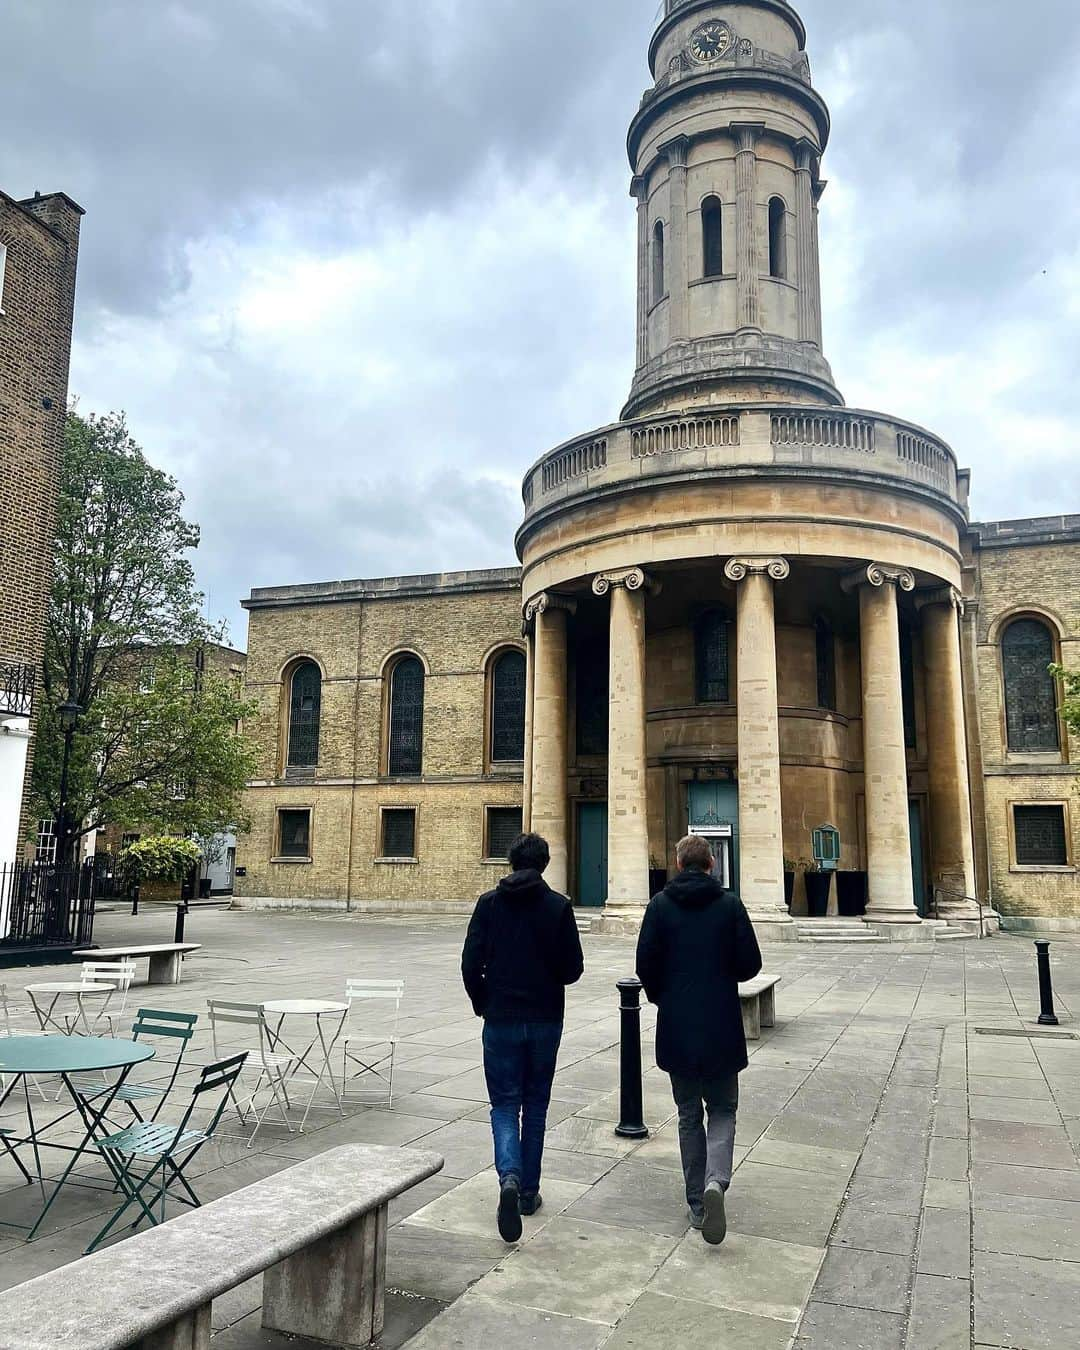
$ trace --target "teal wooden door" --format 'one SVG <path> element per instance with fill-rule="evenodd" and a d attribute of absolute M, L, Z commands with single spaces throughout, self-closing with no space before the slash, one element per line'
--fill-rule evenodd
<path fill-rule="evenodd" d="M 577 905 L 584 907 L 601 907 L 606 903 L 608 879 L 608 835 L 607 804 L 603 801 L 578 804 L 578 851 L 579 855 L 577 897 Z"/>
<path fill-rule="evenodd" d="M 695 783 L 689 785 L 688 814 L 688 832 L 709 838 L 719 862 L 721 853 L 727 853 L 729 876 L 720 878 L 737 891 L 739 882 L 738 784 L 729 782 Z"/>
<path fill-rule="evenodd" d="M 920 917 L 926 918 L 927 912 L 927 891 L 923 839 L 923 831 L 921 810 L 918 801 L 909 801 L 909 820 L 911 847 L 911 861 L 913 888 L 916 907 Z"/>

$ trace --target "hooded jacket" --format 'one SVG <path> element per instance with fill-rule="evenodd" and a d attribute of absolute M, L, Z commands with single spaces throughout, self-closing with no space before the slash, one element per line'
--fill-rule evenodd
<path fill-rule="evenodd" d="M 462 956 L 462 977 L 476 1014 L 492 1022 L 563 1022 L 565 1010 L 565 987 L 579 980 L 584 970 L 583 953 L 570 900 L 549 888 L 537 870 L 521 870 L 502 879 L 496 889 L 480 897 L 470 923 Z"/>
<path fill-rule="evenodd" d="M 763 964 L 754 928 L 740 899 L 703 871 L 689 870 L 678 874 L 649 904 L 642 924 L 637 951 L 637 971 L 649 1000 L 658 1006 L 656 1053 L 658 1067 L 677 1076 L 708 1079 L 729 1076 L 747 1068 L 748 1060 L 737 984 L 755 977 Z"/>

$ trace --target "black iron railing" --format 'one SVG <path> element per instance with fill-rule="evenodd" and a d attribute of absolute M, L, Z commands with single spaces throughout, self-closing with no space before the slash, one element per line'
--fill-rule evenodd
<path fill-rule="evenodd" d="M 36 673 L 34 666 L 23 663 L 0 661 L 0 716 L 32 717 L 33 709 Z"/>
<path fill-rule="evenodd" d="M 0 952 L 26 948 L 86 946 L 92 941 L 95 899 L 93 861 L 81 865 L 63 866 L 42 862 L 18 862 L 0 866 Z"/>

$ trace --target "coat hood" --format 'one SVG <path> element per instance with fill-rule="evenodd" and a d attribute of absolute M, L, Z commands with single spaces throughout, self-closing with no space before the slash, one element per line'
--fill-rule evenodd
<path fill-rule="evenodd" d="M 664 891 L 674 902 L 686 909 L 703 909 L 725 895 L 724 887 L 712 876 L 696 869 L 679 873 L 667 886 Z"/>
<path fill-rule="evenodd" d="M 527 902 L 537 899 L 546 894 L 548 888 L 540 872 L 533 869 L 524 869 L 510 874 L 499 881 L 497 890 L 500 895 L 521 902 Z"/>

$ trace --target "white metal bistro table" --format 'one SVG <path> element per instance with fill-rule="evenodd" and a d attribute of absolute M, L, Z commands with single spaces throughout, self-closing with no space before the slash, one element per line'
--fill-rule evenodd
<path fill-rule="evenodd" d="M 302 1066 L 314 1077 L 314 1083 L 299 1129 L 302 1134 L 317 1093 L 328 1075 L 340 1115 L 345 1118 L 341 1096 L 337 1088 L 330 1056 L 343 1031 L 350 1004 L 336 1000 L 286 999 L 265 1002 L 261 1005 L 265 1016 L 277 1019 L 276 1026 L 267 1028 L 275 1051 L 280 1046 L 296 1057 L 297 1063 L 289 1076 L 294 1078 Z M 281 1028 L 289 1017 L 315 1019 L 315 1032 L 304 1051 L 299 1051 L 284 1039 Z M 313 1054 L 317 1056 L 315 1064 L 310 1061 Z"/>
<path fill-rule="evenodd" d="M 95 1025 L 107 1009 L 116 990 L 116 985 L 105 983 L 67 981 L 33 983 L 26 988 L 42 1031 L 47 1031 L 51 1028 L 63 1035 L 71 1034 L 69 1028 L 57 1020 L 56 1007 L 64 998 L 74 998 L 78 1008 L 73 1025 L 76 1030 L 82 1025 L 81 1034 L 88 1036 L 93 1035 L 84 1000 L 85 995 L 104 996 L 104 1005 L 96 1014 L 94 1020 Z M 42 1004 L 38 1000 L 38 995 L 42 995 Z M 43 1006 L 47 998 L 47 1006 Z"/>

